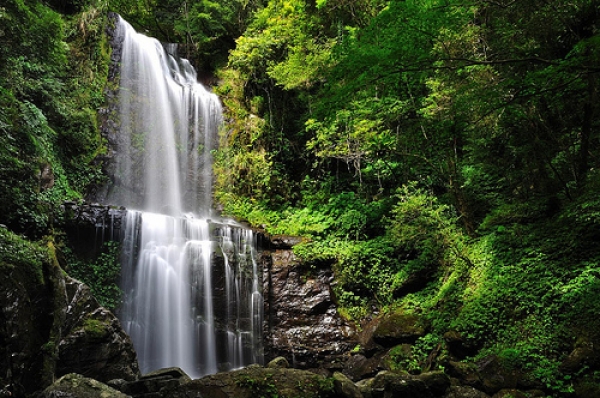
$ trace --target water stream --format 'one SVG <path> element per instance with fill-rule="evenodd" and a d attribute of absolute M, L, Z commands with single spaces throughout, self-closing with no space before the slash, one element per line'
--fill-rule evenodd
<path fill-rule="evenodd" d="M 197 81 L 196 73 L 189 62 L 176 56 L 175 46 L 162 44 L 156 40 L 138 33 L 125 21 L 120 19 L 116 28 L 123 40 L 120 73 L 117 156 L 114 180 L 108 195 L 109 203 L 124 206 L 129 210 L 122 229 L 122 287 L 125 293 L 119 316 L 124 327 L 132 338 L 143 373 L 166 367 L 178 366 L 194 378 L 255 363 L 262 363 L 262 303 L 260 275 L 256 260 L 256 244 L 253 232 L 231 221 L 221 220 L 211 214 L 212 159 L 211 155 L 222 120 L 221 107 L 218 98 Z"/>

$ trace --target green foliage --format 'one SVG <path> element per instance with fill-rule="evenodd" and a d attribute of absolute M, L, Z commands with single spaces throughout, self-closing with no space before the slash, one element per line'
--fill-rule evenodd
<path fill-rule="evenodd" d="M 55 11 L 37 2 L 11 0 L 3 6 L 0 18 L 6 23 L 5 34 L 0 36 L 0 101 L 3 109 L 0 114 L 0 185 L 8 187 L 0 196 L 0 204 L 5 209 L 1 221 L 13 229 L 38 238 L 48 231 L 52 221 L 50 215 L 56 206 L 65 199 L 81 198 L 89 184 L 99 179 L 99 167 L 92 162 L 101 150 L 100 136 L 96 124 L 96 111 L 102 103 L 109 56 L 105 49 L 106 39 L 103 33 L 103 19 L 99 10 L 92 7 L 77 17 L 64 18 Z"/>
<path fill-rule="evenodd" d="M 40 245 L 27 240 L 9 231 L 4 227 L 0 227 L 0 267 L 4 269 L 11 269 L 16 270 L 19 275 L 23 273 L 34 279 L 35 283 L 44 283 L 43 267 L 43 263 L 49 263 L 49 255 L 47 249 Z M 24 273 L 18 270 L 26 270 Z"/>
<path fill-rule="evenodd" d="M 390 360 L 389 365 L 392 370 L 402 371 L 406 371 L 412 374 L 419 374 L 428 369 L 429 364 L 427 363 L 431 352 L 441 347 L 442 341 L 439 335 L 432 334 L 428 334 L 416 340 L 414 345 L 410 346 L 406 345 L 400 345 L 391 349 L 388 354 Z"/>
<path fill-rule="evenodd" d="M 112 241 L 105 242 L 100 252 L 96 258 L 89 260 L 84 260 L 76 257 L 69 248 L 65 247 L 61 248 L 66 258 L 67 264 L 66 270 L 69 275 L 79 280 L 89 286 L 93 295 L 102 306 L 111 310 L 115 309 L 120 305 L 121 301 L 122 292 L 118 285 L 121 271 L 120 254 L 120 244 Z"/>
<path fill-rule="evenodd" d="M 253 396 L 260 398 L 277 398 L 279 397 L 277 389 L 275 384 L 273 380 L 273 375 L 267 374 L 263 377 L 255 378 L 249 375 L 243 375 L 236 380 L 237 386 L 250 390 Z"/>

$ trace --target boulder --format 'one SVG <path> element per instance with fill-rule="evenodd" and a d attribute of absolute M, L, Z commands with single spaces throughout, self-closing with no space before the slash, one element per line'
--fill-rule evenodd
<path fill-rule="evenodd" d="M 518 367 L 508 363 L 500 357 L 496 355 L 492 355 L 481 359 L 475 363 L 448 361 L 444 363 L 446 373 L 451 377 L 456 378 L 460 384 L 474 387 L 491 395 L 506 389 L 534 389 L 543 387 L 531 377 L 532 376 Z"/>
<path fill-rule="evenodd" d="M 469 386 L 451 386 L 447 391 L 443 398 L 491 398 L 488 394 Z"/>
<path fill-rule="evenodd" d="M 334 388 L 337 395 L 341 398 L 364 398 L 359 388 L 347 377 L 343 374 L 339 372 L 335 372 L 333 375 L 334 381 Z"/>
<path fill-rule="evenodd" d="M 477 367 L 476 364 L 465 362 L 448 361 L 444 363 L 445 370 L 448 375 L 459 380 L 461 384 L 469 386 L 478 386 L 480 383 Z"/>
<path fill-rule="evenodd" d="M 0 297 L 0 381 L 3 391 L 12 396 L 29 396 L 51 385 L 56 377 L 77 372 L 101 381 L 117 378 L 135 379 L 138 375 L 136 356 L 129 338 L 121 328 L 117 318 L 109 311 L 99 305 L 85 285 L 66 276 L 58 264 L 55 248 L 50 241 L 46 247 L 24 242 L 7 231 L 0 229 L 0 289 L 3 293 Z M 3 246 L 18 251 L 18 257 L 2 251 Z"/>
<path fill-rule="evenodd" d="M 444 372 L 440 371 L 434 371 L 430 372 L 423 373 L 414 377 L 415 379 L 420 380 L 425 383 L 425 384 L 434 396 L 442 396 L 447 391 L 451 384 L 450 379 Z"/>
<path fill-rule="evenodd" d="M 122 329 L 119 321 L 114 314 L 99 305 L 87 286 L 74 279 L 66 277 L 66 290 L 68 301 L 63 336 L 59 343 L 57 368 L 56 372 L 58 376 L 76 372 L 85 376 L 104 382 L 114 379 L 135 380 L 139 375 L 137 357 L 130 338 Z"/>
<path fill-rule="evenodd" d="M 598 369 L 600 366 L 600 349 L 598 348 L 599 344 L 586 339 L 580 338 L 576 343 L 574 348 L 562 362 L 559 369 L 562 373 L 573 374 L 579 371 L 583 368 Z"/>
<path fill-rule="evenodd" d="M 520 380 L 524 378 L 522 373 L 519 369 L 505 365 L 498 356 L 493 355 L 482 359 L 477 363 L 478 367 L 478 373 L 481 383 L 479 388 L 489 394 L 493 394 L 503 389 L 515 389 Z"/>
<path fill-rule="evenodd" d="M 502 389 L 493 395 L 492 398 L 530 398 L 533 396 L 528 393 L 526 393 L 516 389 Z M 542 397 L 544 396 L 543 394 Z"/>
<path fill-rule="evenodd" d="M 330 379 L 304 370 L 294 369 L 265 368 L 258 366 L 251 366 L 246 368 L 229 372 L 224 372 L 206 376 L 200 379 L 193 380 L 178 387 L 162 396 L 166 398 L 250 398 L 278 396 L 282 397 L 321 396 L 327 396 L 333 392 L 334 386 Z"/>
<path fill-rule="evenodd" d="M 122 392 L 135 398 L 151 397 L 156 396 L 163 396 L 167 395 L 172 391 L 181 386 L 191 381 L 191 379 L 182 369 L 175 367 L 157 370 L 144 375 L 137 380 L 132 381 L 128 381 L 121 379 L 111 380 L 106 384 Z"/>
<path fill-rule="evenodd" d="M 389 347 L 405 343 L 412 344 L 420 337 L 424 336 L 427 330 L 425 322 L 421 317 L 415 314 L 393 313 L 382 317 L 377 324 L 372 336 L 375 342 L 384 346 Z"/>
<path fill-rule="evenodd" d="M 269 368 L 278 368 L 280 369 L 285 368 L 289 368 L 289 363 L 285 357 L 277 357 L 269 362 L 266 367 Z"/>
<path fill-rule="evenodd" d="M 443 336 L 447 348 L 450 354 L 458 359 L 463 359 L 469 356 L 474 356 L 478 352 L 479 348 L 476 344 L 470 342 L 463 337 L 460 332 L 454 331 L 447 331 Z"/>
<path fill-rule="evenodd" d="M 344 364 L 343 373 L 351 379 L 351 380 L 356 381 L 375 376 L 380 371 L 384 370 L 383 366 L 381 365 L 383 353 L 381 353 L 368 359 L 365 355 L 359 354 L 352 355 Z"/>
<path fill-rule="evenodd" d="M 372 394 L 374 378 L 367 378 L 369 379 L 364 379 L 359 381 L 355 384 L 363 396 L 363 398 L 372 398 Z"/>
<path fill-rule="evenodd" d="M 88 378 L 78 374 L 66 374 L 38 395 L 39 398 L 120 398 L 128 398 L 128 396 L 96 380 Z"/>
<path fill-rule="evenodd" d="M 417 376 L 396 373 L 387 371 L 384 371 L 377 374 L 371 384 L 371 398 L 403 397 L 404 396 L 414 398 L 431 398 L 443 396 L 450 385 L 450 380 L 442 373 L 438 371 L 435 375 L 425 374 Z"/>

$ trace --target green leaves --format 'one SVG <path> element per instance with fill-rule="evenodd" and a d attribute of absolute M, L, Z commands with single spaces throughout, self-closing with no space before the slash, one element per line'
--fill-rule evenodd
<path fill-rule="evenodd" d="M 63 251 L 67 258 L 67 271 L 69 275 L 79 280 L 89 286 L 94 296 L 102 306 L 113 311 L 120 305 L 122 292 L 118 285 L 121 272 L 120 249 L 120 243 L 109 241 L 104 243 L 96 258 L 85 260 L 80 259 L 73 255 L 70 249 L 63 247 Z"/>

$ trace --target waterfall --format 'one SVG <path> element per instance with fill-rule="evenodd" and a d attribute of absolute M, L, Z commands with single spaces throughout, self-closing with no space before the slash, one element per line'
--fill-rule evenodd
<path fill-rule="evenodd" d="M 197 81 L 196 72 L 188 61 L 177 57 L 174 48 L 138 33 L 125 21 L 119 18 L 117 28 L 122 41 L 118 103 L 118 134 L 113 181 L 108 193 L 109 202 L 129 209 L 121 231 L 122 249 L 122 286 L 124 297 L 119 316 L 137 351 L 141 370 L 145 373 L 160 368 L 178 366 L 193 378 L 262 361 L 262 301 L 260 275 L 256 262 L 256 244 L 253 232 L 231 221 L 220 220 L 211 214 L 211 188 L 212 182 L 211 155 L 222 116 L 218 98 Z"/>

